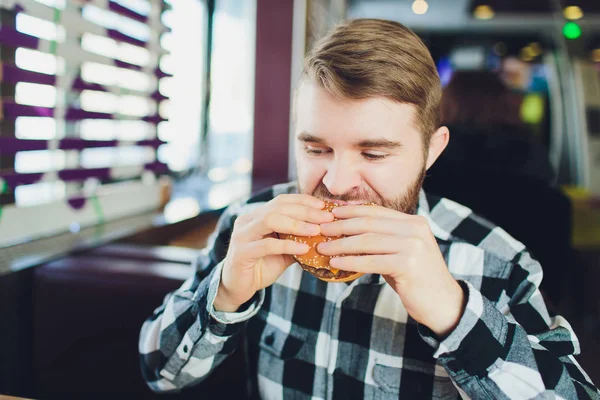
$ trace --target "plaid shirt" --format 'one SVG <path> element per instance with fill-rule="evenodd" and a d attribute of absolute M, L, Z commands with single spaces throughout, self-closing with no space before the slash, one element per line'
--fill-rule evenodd
<path fill-rule="evenodd" d="M 599 399 L 600 393 L 573 357 L 579 352 L 579 344 L 568 322 L 560 316 L 550 317 L 538 288 L 543 275 L 540 266 L 517 240 L 457 203 L 421 193 L 417 213 L 427 218 L 451 273 L 460 283 L 467 295 L 466 308 L 457 328 L 441 341 L 427 328 L 415 322 L 407 313 L 399 297 L 380 275 L 368 274 L 351 283 L 325 283 L 302 271 L 298 265 L 291 265 L 272 287 L 261 291 L 236 313 L 217 312 L 213 307 L 227 246 L 236 217 L 283 193 L 297 193 L 296 184 L 290 183 L 276 186 L 239 205 L 229 207 L 222 216 L 208 246 L 197 261 L 196 273 L 177 290 L 166 297 L 165 301 L 143 325 L 139 345 L 143 373 L 150 387 L 157 392 L 173 391 L 201 381 L 235 349 L 241 337 L 246 341 L 248 365 L 259 396 L 266 399 L 314 399 L 353 398 L 376 399 L 418 398 L 525 399 L 536 398 Z"/>

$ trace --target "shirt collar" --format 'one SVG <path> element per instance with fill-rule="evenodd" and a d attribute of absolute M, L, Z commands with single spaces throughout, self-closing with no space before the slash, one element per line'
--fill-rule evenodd
<path fill-rule="evenodd" d="M 423 217 L 427 220 L 431 230 L 435 238 L 441 240 L 447 240 L 450 238 L 450 234 L 447 230 L 443 228 L 435 221 L 436 217 L 438 218 L 443 217 L 440 213 L 444 211 L 435 207 L 431 210 L 425 191 L 421 188 L 419 195 L 419 200 L 416 214 Z"/>

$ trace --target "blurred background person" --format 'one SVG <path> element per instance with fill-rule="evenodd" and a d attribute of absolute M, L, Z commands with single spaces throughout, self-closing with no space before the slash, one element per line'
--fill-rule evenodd
<path fill-rule="evenodd" d="M 544 277 L 541 287 L 543 293 L 556 307 L 561 301 L 563 296 L 562 283 L 572 263 L 571 234 L 571 205 L 569 199 L 553 184 L 555 176 L 545 148 L 520 120 L 518 104 L 510 99 L 513 95 L 496 73 L 482 70 L 456 71 L 444 91 L 441 104 L 442 124 L 449 127 L 451 137 L 449 145 L 428 173 L 424 183 L 425 190 L 433 194 L 450 198 L 469 207 L 475 212 L 504 228 L 508 233 L 526 245 L 540 262 L 544 270 Z"/>

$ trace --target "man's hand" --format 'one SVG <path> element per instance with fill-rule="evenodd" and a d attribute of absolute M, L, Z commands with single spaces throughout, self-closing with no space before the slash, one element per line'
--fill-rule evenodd
<path fill-rule="evenodd" d="M 454 329 L 462 316 L 464 304 L 464 293 L 457 281 L 451 276 L 426 219 L 420 216 L 414 216 L 380 206 L 348 206 L 336 207 L 332 212 L 339 221 L 321 224 L 321 234 L 328 236 L 349 236 L 338 240 L 322 243 L 318 247 L 318 251 L 325 255 L 344 255 L 330 259 L 330 266 L 349 271 L 381 274 L 392 288 L 397 292 L 409 314 L 418 322 L 428 327 L 440 337 L 444 337 Z"/>
<path fill-rule="evenodd" d="M 333 214 L 321 210 L 324 206 L 324 202 L 309 195 L 293 194 L 284 194 L 277 197 L 248 214 L 240 215 L 235 222 L 227 254 L 225 258 L 220 284 L 214 304 L 215 309 L 219 311 L 234 312 L 243 304 L 252 298 L 257 291 L 273 284 L 294 261 L 290 255 L 307 253 L 309 249 L 308 245 L 289 240 L 278 239 L 276 233 L 304 236 L 313 236 L 320 233 L 319 224 L 333 221 Z"/>

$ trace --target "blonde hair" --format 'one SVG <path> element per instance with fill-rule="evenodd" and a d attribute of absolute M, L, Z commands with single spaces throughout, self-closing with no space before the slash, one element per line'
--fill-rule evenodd
<path fill-rule="evenodd" d="M 303 76 L 318 84 L 334 96 L 346 99 L 363 99 L 381 96 L 416 107 L 416 128 L 420 130 L 427 148 L 431 136 L 440 125 L 440 113 L 441 85 L 435 64 L 428 49 L 417 35 L 408 28 L 397 22 L 375 19 L 355 19 L 339 25 L 317 43 L 305 59 Z"/>

